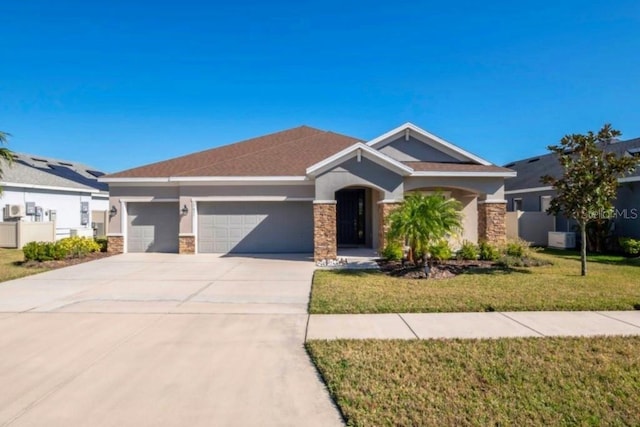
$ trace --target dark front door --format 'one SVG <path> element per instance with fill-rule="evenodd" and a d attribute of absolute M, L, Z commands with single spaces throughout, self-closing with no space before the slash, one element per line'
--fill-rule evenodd
<path fill-rule="evenodd" d="M 337 242 L 338 246 L 361 245 L 365 244 L 365 189 L 348 189 L 336 192 L 336 198 Z"/>

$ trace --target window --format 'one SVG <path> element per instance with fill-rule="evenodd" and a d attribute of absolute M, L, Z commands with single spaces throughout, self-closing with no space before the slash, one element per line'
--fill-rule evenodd
<path fill-rule="evenodd" d="M 549 208 L 552 197 L 548 195 L 546 196 L 540 196 L 540 211 L 542 212 L 546 212 L 548 209 Z"/>
<path fill-rule="evenodd" d="M 522 199 L 520 198 L 514 198 L 513 201 L 513 211 L 522 211 Z"/>

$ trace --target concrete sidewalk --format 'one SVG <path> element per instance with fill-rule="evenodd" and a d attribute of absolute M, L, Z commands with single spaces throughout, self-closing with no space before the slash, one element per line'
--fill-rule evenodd
<path fill-rule="evenodd" d="M 491 338 L 516 337 L 622 335 L 640 335 L 640 311 L 602 311 L 600 312 L 512 312 L 395 314 L 364 314 L 310 315 L 307 330 L 307 340 L 316 339 L 414 339 L 459 338 Z"/>

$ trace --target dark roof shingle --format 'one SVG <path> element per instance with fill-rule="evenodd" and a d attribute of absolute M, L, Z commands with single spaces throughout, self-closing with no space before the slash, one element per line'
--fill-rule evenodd
<path fill-rule="evenodd" d="M 295 128 L 207 150 L 168 160 L 115 173 L 107 176 L 109 178 L 130 178 L 218 176 L 304 176 L 306 168 L 343 149 L 359 141 L 355 138 L 306 126 Z"/>

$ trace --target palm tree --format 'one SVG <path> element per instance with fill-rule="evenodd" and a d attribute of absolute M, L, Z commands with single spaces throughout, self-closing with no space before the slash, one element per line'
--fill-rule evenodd
<path fill-rule="evenodd" d="M 9 165 L 11 165 L 14 159 L 14 156 L 12 151 L 5 147 L 0 146 L 0 180 L 3 176 L 3 172 L 4 160 Z M 0 145 L 4 145 L 8 142 L 8 138 L 11 134 L 4 132 L 0 131 Z M 2 188 L 0 185 L 0 193 L 2 193 Z"/>
<path fill-rule="evenodd" d="M 418 251 L 423 253 L 430 246 L 444 239 L 446 235 L 454 233 L 461 229 L 462 225 L 461 203 L 454 199 L 446 199 L 443 194 L 439 192 L 431 195 L 426 195 L 419 193 L 411 193 L 407 195 L 401 206 L 389 215 L 390 229 L 388 235 L 391 240 L 402 240 L 411 248 L 408 255 L 409 261 L 415 262 L 414 256 Z"/>

